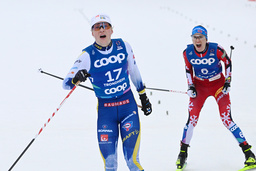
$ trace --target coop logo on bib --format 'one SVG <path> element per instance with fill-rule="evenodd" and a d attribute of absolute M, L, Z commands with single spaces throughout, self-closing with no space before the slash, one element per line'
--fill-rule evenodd
<path fill-rule="evenodd" d="M 106 89 L 104 92 L 109 95 L 109 94 L 113 94 L 117 92 L 124 91 L 126 89 L 127 85 L 126 81 L 125 83 L 116 87 L 114 87 L 110 89 Z"/>
<path fill-rule="evenodd" d="M 204 58 L 206 59 L 191 59 L 190 62 L 195 65 L 199 65 L 203 64 L 206 65 L 206 64 L 210 65 L 214 63 L 215 61 L 215 59 L 213 58 L 208 58 L 210 59 Z"/>
<path fill-rule="evenodd" d="M 118 56 L 113 55 L 107 58 L 102 58 L 98 60 L 97 59 L 94 63 L 94 66 L 97 68 L 99 68 L 103 66 L 106 66 L 111 63 L 112 64 L 118 62 L 118 63 L 122 63 L 122 62 L 125 58 L 125 54 L 121 53 L 120 53 L 118 54 L 116 55 Z"/>

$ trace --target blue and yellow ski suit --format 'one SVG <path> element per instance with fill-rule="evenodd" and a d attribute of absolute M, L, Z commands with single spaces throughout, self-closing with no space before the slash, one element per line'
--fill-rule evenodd
<path fill-rule="evenodd" d="M 106 171 L 117 171 L 117 148 L 119 133 L 120 133 L 123 145 L 124 156 L 127 164 L 130 170 L 135 171 L 143 170 L 142 166 L 140 165 L 139 158 L 140 134 L 141 136 L 140 123 L 137 106 L 130 86 L 129 75 L 136 89 L 139 93 L 143 93 L 145 90 L 142 81 L 140 73 L 136 64 L 133 52 L 129 44 L 121 39 L 112 39 L 112 43 L 107 47 L 102 47 L 95 43 L 84 49 L 82 53 L 76 61 L 63 82 L 63 89 L 70 89 L 74 87 L 72 80 L 79 70 L 85 69 L 92 75 L 89 78 L 93 87 L 95 94 L 98 99 L 98 111 L 97 130 L 99 147 L 104 163 Z"/>

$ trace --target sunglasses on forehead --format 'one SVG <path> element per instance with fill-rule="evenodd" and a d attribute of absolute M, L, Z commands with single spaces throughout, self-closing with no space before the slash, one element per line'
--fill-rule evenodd
<path fill-rule="evenodd" d="M 101 23 L 97 23 L 92 26 L 92 30 L 95 31 L 99 31 L 102 27 L 105 31 L 106 30 L 111 28 L 111 24 L 110 24 L 106 22 L 99 22 Z"/>

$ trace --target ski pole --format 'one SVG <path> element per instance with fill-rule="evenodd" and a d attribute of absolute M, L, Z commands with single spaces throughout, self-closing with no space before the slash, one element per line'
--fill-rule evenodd
<path fill-rule="evenodd" d="M 41 73 L 51 76 L 57 78 L 61 80 L 64 80 L 64 78 L 54 75 L 44 71 L 40 68 L 38 71 Z M 94 91 L 93 88 L 91 88 L 80 84 L 77 86 L 80 86 L 87 89 Z"/>
<path fill-rule="evenodd" d="M 176 93 L 187 94 L 187 92 L 180 91 L 174 90 L 161 89 L 157 88 L 152 88 L 146 87 L 146 89 L 154 90 L 161 91 L 169 92 Z"/>
<path fill-rule="evenodd" d="M 54 75 L 44 71 L 40 68 L 39 71 L 41 73 L 43 73 L 50 76 L 57 78 L 61 80 L 64 80 L 64 78 Z M 94 91 L 93 88 L 88 87 L 80 84 L 77 85 L 87 89 Z M 140 108 L 142 108 L 142 106 L 140 105 L 136 105 Z"/>
<path fill-rule="evenodd" d="M 231 49 L 230 54 L 230 60 L 232 55 L 232 50 L 234 50 L 234 48 L 231 44 L 230 49 Z"/>
<path fill-rule="evenodd" d="M 78 81 L 76 84 L 64 99 L 60 104 L 59 106 L 47 121 L 35 136 L 23 151 L 13 164 L 8 171 L 11 171 L 12 169 L 20 159 L 23 155 L 33 143 L 38 136 L 40 135 L 43 130 L 55 115 L 59 110 L 64 103 L 73 92 L 76 88 L 77 86 L 80 82 Z"/>

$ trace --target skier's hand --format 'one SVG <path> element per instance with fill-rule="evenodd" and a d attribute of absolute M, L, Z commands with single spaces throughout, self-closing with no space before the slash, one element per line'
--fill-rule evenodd
<path fill-rule="evenodd" d="M 142 110 L 146 116 L 150 115 L 152 111 L 152 106 L 148 98 L 147 97 L 145 91 L 144 93 L 139 95 L 140 97 L 141 102 L 142 106 L 142 107 L 141 111 Z"/>
<path fill-rule="evenodd" d="M 189 86 L 189 87 L 187 91 L 188 96 L 192 98 L 194 98 L 198 95 L 197 94 L 196 90 L 193 84 L 192 84 L 190 85 Z"/>
<path fill-rule="evenodd" d="M 223 94 L 228 94 L 229 93 L 231 89 L 230 85 L 231 79 L 229 76 L 225 81 L 224 85 L 222 90 Z"/>
<path fill-rule="evenodd" d="M 78 81 L 82 82 L 86 81 L 87 77 L 88 77 L 92 76 L 86 71 L 88 70 L 84 69 L 83 70 L 79 70 L 76 74 L 74 78 L 73 77 L 72 81 L 75 85 L 77 82 Z"/>

